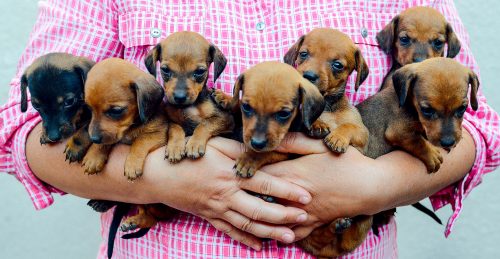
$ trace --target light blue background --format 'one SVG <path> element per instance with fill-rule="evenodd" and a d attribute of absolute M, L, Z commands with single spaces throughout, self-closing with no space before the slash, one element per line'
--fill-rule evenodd
<path fill-rule="evenodd" d="M 69 195 L 61 197 L 57 196 L 55 204 L 49 208 L 41 211 L 35 211 L 22 185 L 11 176 L 0 174 L 0 258 L 95 258 L 100 240 L 98 215 L 85 206 L 86 200 Z M 397 215 L 400 258 L 500 258 L 500 186 L 500 175 L 499 170 L 484 177 L 482 184 L 474 190 L 464 203 L 464 210 L 449 238 L 445 239 L 443 233 L 444 227 L 433 223 L 430 219 L 410 208 L 399 208 Z M 485 93 L 491 106 L 500 112 L 500 86 L 498 78 L 500 54 L 500 44 L 499 27 L 500 1 L 490 0 L 477 1 L 457 0 L 456 4 L 462 19 L 470 33 L 472 49 L 481 68 L 482 83 L 481 87 Z M 14 76 L 17 62 L 25 46 L 37 13 L 37 0 L 1 0 L 0 5 L 2 12 L 2 21 L 0 25 L 0 49 L 2 53 L 0 64 L 0 104 L 6 101 L 10 79 Z M 447 219 L 452 211 L 449 206 L 437 212 L 442 219 Z"/>

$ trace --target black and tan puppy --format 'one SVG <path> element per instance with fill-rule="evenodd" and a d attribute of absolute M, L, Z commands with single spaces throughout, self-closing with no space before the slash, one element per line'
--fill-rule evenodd
<path fill-rule="evenodd" d="M 389 24 L 381 31 L 376 36 L 377 41 L 384 52 L 392 56 L 392 68 L 384 80 L 382 88 L 391 83 L 390 77 L 395 70 L 405 65 L 416 62 L 420 62 L 428 58 L 444 56 L 445 42 L 447 45 L 447 58 L 453 58 L 459 53 L 461 46 L 458 38 L 452 28 L 443 15 L 433 8 L 427 7 L 412 7 L 395 16 Z"/>
<path fill-rule="evenodd" d="M 226 65 L 226 59 L 222 53 L 216 46 L 211 44 L 202 36 L 197 33 L 184 31 L 173 33 L 153 48 L 145 59 L 146 66 L 151 74 L 156 75 L 157 71 L 156 66 L 160 61 L 160 69 L 167 102 L 166 109 L 169 118 L 172 122 L 168 132 L 168 140 L 165 157 L 172 163 L 178 162 L 185 156 L 195 159 L 204 155 L 207 141 L 212 137 L 224 133 L 231 132 L 234 127 L 234 121 L 231 113 L 217 107 L 210 96 L 210 92 L 206 86 L 210 65 L 214 62 L 214 81 L 219 77 Z M 186 145 L 184 141 L 185 135 L 192 135 Z M 178 141 L 173 139 L 183 139 Z"/>
<path fill-rule="evenodd" d="M 348 146 L 352 145 L 362 152 L 365 152 L 368 141 L 368 130 L 362 122 L 361 116 L 355 107 L 350 104 L 345 94 L 345 90 L 348 78 L 353 71 L 357 71 L 355 90 L 359 88 L 368 75 L 369 70 L 360 50 L 349 37 L 340 31 L 328 28 L 318 28 L 299 38 L 286 54 L 284 58 L 285 62 L 294 66 L 304 77 L 317 86 L 324 98 L 326 103 L 325 109 L 319 118 L 313 124 L 309 135 L 317 137 L 325 137 L 324 142 L 333 152 L 345 152 Z M 361 215 L 351 219 L 347 218 L 338 219 L 331 223 L 318 228 L 308 237 L 298 242 L 302 247 L 314 255 L 322 257 L 334 257 L 350 252 L 360 245 L 364 240 L 372 224 L 372 216 Z"/>
<path fill-rule="evenodd" d="M 84 85 L 88 72 L 95 63 L 87 58 L 74 56 L 66 53 L 49 53 L 38 58 L 27 68 L 21 78 L 21 109 L 24 113 L 27 109 L 27 87 L 31 95 L 31 101 L 32 105 L 39 113 L 42 119 L 43 130 L 40 139 L 40 144 L 54 143 L 71 136 L 67 143 L 65 151 L 66 159 L 70 162 L 81 161 L 91 143 L 87 131 L 87 126 L 90 119 L 90 113 L 84 102 Z"/>

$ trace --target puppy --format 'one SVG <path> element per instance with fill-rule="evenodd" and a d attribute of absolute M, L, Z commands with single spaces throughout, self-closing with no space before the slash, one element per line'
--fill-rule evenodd
<path fill-rule="evenodd" d="M 402 66 L 416 62 L 420 62 L 428 58 L 444 56 L 444 51 L 445 43 L 447 43 L 447 58 L 454 58 L 460 51 L 461 45 L 451 26 L 446 20 L 444 16 L 435 9 L 428 7 L 412 7 L 395 16 L 389 24 L 381 31 L 377 34 L 376 39 L 382 50 L 387 54 L 392 56 L 392 66 L 382 85 L 382 89 L 393 82 L 389 79 L 393 72 Z"/>
<path fill-rule="evenodd" d="M 168 132 L 168 141 L 165 156 L 170 162 L 175 163 L 179 161 L 185 156 L 195 159 L 204 155 L 207 141 L 212 137 L 227 132 L 231 132 L 234 127 L 234 121 L 231 113 L 216 106 L 206 85 L 208 77 L 210 64 L 214 62 L 214 81 L 220 76 L 226 65 L 226 58 L 216 46 L 211 44 L 202 36 L 194 32 L 174 32 L 153 48 L 145 59 L 145 64 L 151 74 L 155 76 L 157 72 L 156 65 L 160 61 L 160 69 L 167 101 L 166 112 L 172 122 Z M 184 141 L 185 135 L 192 135 L 186 145 Z"/>
<path fill-rule="evenodd" d="M 312 124 L 312 128 L 309 134 L 315 137 L 324 137 L 324 142 L 332 151 L 344 153 L 349 145 L 356 147 L 361 152 L 365 152 L 368 141 L 368 130 L 364 125 L 360 115 L 356 108 L 350 104 L 345 94 L 345 89 L 349 75 L 355 70 L 357 71 L 355 86 L 356 91 L 368 76 L 369 70 L 360 50 L 349 37 L 340 31 L 328 28 L 318 28 L 301 37 L 290 49 L 285 55 L 284 61 L 290 65 L 294 65 L 304 78 L 315 84 L 325 99 L 326 104 L 325 109 L 319 118 Z M 372 217 L 363 215 L 351 219 L 347 218 L 338 219 L 313 231 L 311 235 L 298 242 L 302 247 L 314 255 L 324 257 L 338 256 L 352 251 L 363 242 L 372 224 Z"/>
<path fill-rule="evenodd" d="M 87 126 L 90 119 L 90 112 L 83 102 L 84 85 L 88 72 L 95 63 L 87 58 L 74 56 L 66 53 L 49 53 L 38 58 L 27 68 L 21 78 L 21 109 L 24 113 L 27 109 L 27 96 L 26 89 L 28 88 L 30 92 L 32 105 L 39 113 L 42 119 L 43 130 L 40 139 L 40 144 L 54 143 L 72 136 L 67 142 L 65 151 L 66 159 L 70 162 L 81 161 L 91 143 L 87 131 Z"/>

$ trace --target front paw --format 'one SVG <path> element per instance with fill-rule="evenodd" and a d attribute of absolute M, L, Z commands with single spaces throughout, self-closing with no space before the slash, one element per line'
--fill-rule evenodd
<path fill-rule="evenodd" d="M 319 138 L 317 139 L 325 138 L 330 132 L 329 126 L 325 123 L 322 121 L 318 119 L 312 124 L 311 128 L 308 132 L 308 135 L 314 138 Z"/>
<path fill-rule="evenodd" d="M 173 164 L 174 163 L 180 162 L 186 155 L 184 142 L 180 142 L 182 143 L 168 143 L 165 150 L 165 159 L 169 161 L 169 162 Z"/>
<path fill-rule="evenodd" d="M 349 138 L 343 135 L 342 135 L 335 131 L 333 131 L 324 138 L 324 142 L 329 149 L 333 152 L 340 153 L 344 153 L 346 152 L 350 142 Z"/>
<path fill-rule="evenodd" d="M 107 161 L 107 156 L 93 150 L 89 150 L 85 156 L 84 157 L 82 163 L 83 168 L 84 166 L 84 171 L 86 174 L 93 175 L 98 173 L 102 171 Z"/>
<path fill-rule="evenodd" d="M 342 234 L 340 233 L 342 233 L 351 226 L 352 222 L 352 219 L 350 218 L 339 218 L 335 220 L 330 224 L 330 229 L 332 233 Z"/>
<path fill-rule="evenodd" d="M 433 173 L 438 171 L 443 161 L 443 158 L 440 152 L 439 148 L 436 147 L 429 144 L 428 147 L 428 151 L 426 155 L 423 160 L 426 166 L 428 173 Z"/>
<path fill-rule="evenodd" d="M 218 89 L 213 89 L 210 95 L 212 99 L 218 107 L 224 110 L 232 110 L 232 97 L 226 94 L 222 91 Z"/>
<path fill-rule="evenodd" d="M 143 160 L 128 156 L 125 165 L 124 174 L 128 180 L 133 181 L 137 179 L 142 176 L 143 172 Z"/>
<path fill-rule="evenodd" d="M 52 143 L 45 132 L 46 131 L 43 131 L 40 136 L 40 144 L 43 145 L 50 143 Z"/>
<path fill-rule="evenodd" d="M 94 211 L 102 213 L 106 212 L 114 206 L 116 205 L 116 202 L 104 200 L 89 200 L 87 204 L 87 205 L 91 207 Z"/>
<path fill-rule="evenodd" d="M 246 157 L 241 157 L 237 159 L 234 168 L 237 176 L 244 178 L 249 178 L 253 176 L 259 168 L 257 166 L 252 159 L 245 156 Z"/>
<path fill-rule="evenodd" d="M 186 156 L 192 159 L 196 159 L 201 157 L 204 156 L 206 147 L 206 143 L 195 138 L 196 137 L 191 137 L 187 143 L 186 146 Z"/>
<path fill-rule="evenodd" d="M 75 162 L 81 162 L 86 153 L 87 149 L 81 144 L 81 142 L 76 139 L 72 138 L 67 142 L 64 152 L 66 156 L 66 160 L 70 163 Z"/>

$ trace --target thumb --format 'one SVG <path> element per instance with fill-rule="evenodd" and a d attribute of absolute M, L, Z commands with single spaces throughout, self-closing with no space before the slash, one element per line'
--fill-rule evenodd
<path fill-rule="evenodd" d="M 220 152 L 232 159 L 235 160 L 243 153 L 245 152 L 245 147 L 243 143 L 231 139 L 220 137 L 213 137 L 208 141 L 207 145 L 208 145 L 216 149 Z"/>
<path fill-rule="evenodd" d="M 302 133 L 294 132 L 289 132 L 285 137 L 277 149 L 277 151 L 285 153 L 290 153 L 304 155 L 325 153 L 329 151 L 323 141 L 318 139 L 314 139 L 306 136 Z"/>

